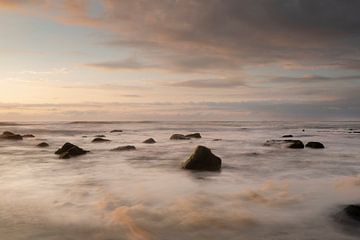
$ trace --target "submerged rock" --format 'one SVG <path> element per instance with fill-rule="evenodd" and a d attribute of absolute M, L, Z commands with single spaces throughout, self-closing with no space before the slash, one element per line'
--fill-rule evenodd
<path fill-rule="evenodd" d="M 124 146 L 120 146 L 116 148 L 110 150 L 113 151 L 125 151 L 136 150 L 136 147 L 131 145 L 128 145 Z"/>
<path fill-rule="evenodd" d="M 156 142 L 153 138 L 149 138 L 145 140 L 144 139 L 143 143 L 150 144 L 156 143 Z"/>
<path fill-rule="evenodd" d="M 49 144 L 45 142 L 42 142 L 38 144 L 35 146 L 43 148 L 48 147 L 49 147 Z"/>
<path fill-rule="evenodd" d="M 210 149 L 204 146 L 197 146 L 197 147 L 194 152 L 182 165 L 183 169 L 199 170 L 206 171 L 218 171 L 221 169 L 221 165 L 222 161 L 219 157 L 213 154 Z"/>
<path fill-rule="evenodd" d="M 304 147 L 304 145 L 302 141 L 298 140 L 269 140 L 264 143 L 264 146 L 277 146 L 275 145 L 282 146 L 286 146 L 287 148 L 298 149 L 303 149 Z"/>
<path fill-rule="evenodd" d="M 62 159 L 67 159 L 69 158 L 78 156 L 83 155 L 89 152 L 71 143 L 67 142 L 59 149 L 54 153 L 61 156 L 58 157 Z"/>
<path fill-rule="evenodd" d="M 11 140 L 23 140 L 23 137 L 19 134 L 15 134 L 11 132 L 7 131 L 6 131 L 1 134 L 3 135 L 0 135 L 0 139 Z"/>
<path fill-rule="evenodd" d="M 318 142 L 309 142 L 304 146 L 309 148 L 322 149 L 326 147 L 322 144 L 323 143 Z"/>
<path fill-rule="evenodd" d="M 93 137 L 100 138 L 105 138 L 107 136 L 103 135 L 96 135 Z"/>
<path fill-rule="evenodd" d="M 172 136 L 171 134 L 170 140 L 188 140 L 191 138 L 189 137 L 184 136 L 186 135 L 180 134 L 173 134 Z"/>
<path fill-rule="evenodd" d="M 213 141 L 222 141 L 222 139 L 220 139 L 216 138 L 218 139 L 213 139 Z"/>
<path fill-rule="evenodd" d="M 199 133 L 191 133 L 193 134 L 189 134 L 185 135 L 185 137 L 192 138 L 201 138 L 201 134 Z"/>
<path fill-rule="evenodd" d="M 99 137 L 95 138 L 91 141 L 94 143 L 104 142 L 108 142 L 111 140 Z"/>
<path fill-rule="evenodd" d="M 292 135 L 284 135 L 281 137 L 286 138 L 292 138 L 294 136 Z"/>
<path fill-rule="evenodd" d="M 116 129 L 109 132 L 112 133 L 116 133 L 123 132 L 123 130 L 120 130 Z"/>
<path fill-rule="evenodd" d="M 32 134 L 26 134 L 21 136 L 24 138 L 34 138 L 36 137 Z"/>

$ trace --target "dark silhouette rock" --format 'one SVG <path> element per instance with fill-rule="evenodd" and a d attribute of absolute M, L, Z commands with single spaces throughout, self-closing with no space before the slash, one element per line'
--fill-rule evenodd
<path fill-rule="evenodd" d="M 322 149 L 326 147 L 322 144 L 323 143 L 318 142 L 308 142 L 305 146 L 305 147 L 317 149 Z"/>
<path fill-rule="evenodd" d="M 143 142 L 143 143 L 150 144 L 156 143 L 156 142 L 153 138 L 149 138 L 144 141 Z"/>
<path fill-rule="evenodd" d="M 113 151 L 127 151 L 136 150 L 136 147 L 131 145 L 128 145 L 124 146 L 120 146 L 116 148 L 110 150 Z"/>
<path fill-rule="evenodd" d="M 186 135 L 180 134 L 173 134 L 170 138 L 170 140 L 188 140 L 191 138 L 184 136 Z"/>
<path fill-rule="evenodd" d="M 201 138 L 201 134 L 199 133 L 191 133 L 193 134 L 189 134 L 185 135 L 185 137 L 192 138 Z"/>
<path fill-rule="evenodd" d="M 356 226 L 360 226 L 360 204 L 352 204 L 344 207 L 337 213 L 335 215 L 335 220 L 336 220 L 340 223 L 349 226 L 354 226 L 354 223 Z"/>
<path fill-rule="evenodd" d="M 32 134 L 26 134 L 21 136 L 24 138 L 34 138 L 36 137 Z"/>
<path fill-rule="evenodd" d="M 110 133 L 118 133 L 123 132 L 123 130 L 119 130 L 115 129 L 115 130 L 110 131 Z"/>
<path fill-rule="evenodd" d="M 91 141 L 94 143 L 107 142 L 111 141 L 110 140 L 99 137 L 95 138 Z"/>
<path fill-rule="evenodd" d="M 64 159 L 69 159 L 69 158 L 78 156 L 83 155 L 89 152 L 75 145 L 68 142 L 67 142 L 59 149 L 55 152 L 55 154 L 60 155 L 59 158 Z"/>
<path fill-rule="evenodd" d="M 294 136 L 292 135 L 284 135 L 281 137 L 286 138 L 292 138 Z"/>
<path fill-rule="evenodd" d="M 286 146 L 287 148 L 298 149 L 303 149 L 304 147 L 304 145 L 302 141 L 298 140 L 269 140 L 264 143 L 264 146 Z"/>
<path fill-rule="evenodd" d="M 45 142 L 40 142 L 42 143 L 37 144 L 37 148 L 38 147 L 42 148 L 49 147 L 49 144 Z"/>
<path fill-rule="evenodd" d="M 105 138 L 107 136 L 103 135 L 96 135 L 93 137 L 100 138 Z"/>
<path fill-rule="evenodd" d="M 212 153 L 211 150 L 206 147 L 202 146 L 197 146 L 197 147 L 194 152 L 189 158 L 189 159 L 184 162 L 182 166 L 185 169 L 197 170 L 208 171 L 219 171 L 221 168 L 221 164 L 222 162 L 220 158 Z"/>
<path fill-rule="evenodd" d="M 3 135 L 0 135 L 0 139 L 11 140 L 23 140 L 23 137 L 19 134 L 15 134 L 11 132 L 7 131 L 6 131 L 1 134 Z"/>
<path fill-rule="evenodd" d="M 346 215 L 352 219 L 360 222 L 360 204 L 357 204 L 353 205 L 349 205 L 344 208 L 343 211 Z"/>
<path fill-rule="evenodd" d="M 213 141 L 222 141 L 222 139 L 213 139 Z"/>

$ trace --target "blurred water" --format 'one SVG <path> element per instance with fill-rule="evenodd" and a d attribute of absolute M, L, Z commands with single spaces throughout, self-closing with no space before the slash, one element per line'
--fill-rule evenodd
<path fill-rule="evenodd" d="M 165 239 L 331 239 L 359 239 L 359 232 L 345 229 L 333 220 L 332 216 L 343 204 L 360 203 L 360 133 L 360 122 L 136 122 L 111 122 L 35 123 L 0 123 L 0 131 L 11 131 L 22 134 L 33 133 L 36 137 L 17 142 L 0 141 L 0 240 L 35 239 L 77 239 Z M 188 157 L 197 145 L 205 145 L 223 160 L 222 172 L 193 172 L 180 169 L 181 162 Z M 284 149 L 276 147 L 264 147 L 263 143 L 269 139 L 280 139 L 283 134 L 290 134 L 303 141 L 322 141 L 327 149 Z M 62 161 L 53 152 L 66 142 L 71 142 L 92 152 L 83 156 Z M 170 134 L 200 132 L 204 138 L 185 141 L 169 141 Z M 108 150 L 123 145 L 136 145 L 137 151 L 113 152 Z M 104 143 L 90 143 L 96 134 L 104 134 L 112 142 Z M 34 146 L 41 141 L 47 141 L 51 146 L 45 150 Z M 158 143 L 143 145 L 142 141 L 152 136 Z M 109 133 L 114 129 L 123 129 L 123 133 Z"/>

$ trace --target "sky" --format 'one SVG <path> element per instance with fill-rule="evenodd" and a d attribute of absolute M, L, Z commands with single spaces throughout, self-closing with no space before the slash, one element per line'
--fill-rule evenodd
<path fill-rule="evenodd" d="M 360 120 L 360 1 L 353 0 L 139 0 L 0 0 L 0 121 L 91 120 L 95 121 L 132 120 L 306 120 L 322 121 Z"/>

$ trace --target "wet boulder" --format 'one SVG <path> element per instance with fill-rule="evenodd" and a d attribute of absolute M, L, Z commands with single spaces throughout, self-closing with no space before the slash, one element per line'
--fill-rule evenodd
<path fill-rule="evenodd" d="M 83 155 L 89 152 L 71 143 L 67 142 L 59 149 L 54 153 L 60 156 L 59 157 L 59 158 L 64 159 L 69 159 L 69 158 L 78 156 Z"/>
<path fill-rule="evenodd" d="M 325 148 L 325 147 L 322 143 L 318 142 L 309 142 L 304 146 L 308 148 L 321 149 Z"/>
<path fill-rule="evenodd" d="M 111 130 L 110 133 L 119 133 L 123 132 L 123 130 L 115 129 L 116 130 Z"/>
<path fill-rule="evenodd" d="M 149 138 L 145 140 L 142 142 L 148 144 L 153 144 L 157 142 L 152 138 Z"/>
<path fill-rule="evenodd" d="M 171 134 L 170 140 L 188 140 L 191 138 L 189 137 L 184 136 L 186 135 L 180 134 L 173 134 L 172 136 Z"/>
<path fill-rule="evenodd" d="M 26 134 L 21 136 L 24 138 L 34 138 L 36 137 L 32 134 Z"/>
<path fill-rule="evenodd" d="M 15 134 L 11 132 L 7 131 L 3 132 L 0 136 L 0 139 L 9 140 L 23 140 L 23 137 L 19 134 Z"/>
<path fill-rule="evenodd" d="M 292 138 L 294 136 L 290 134 L 288 135 L 283 135 L 282 138 Z"/>
<path fill-rule="evenodd" d="M 199 133 L 191 133 L 193 134 L 189 134 L 185 135 L 185 137 L 192 138 L 201 138 L 201 134 Z"/>
<path fill-rule="evenodd" d="M 49 144 L 45 142 L 42 142 L 38 144 L 35 146 L 42 148 L 49 147 Z"/>
<path fill-rule="evenodd" d="M 94 138 L 92 141 L 92 143 L 109 142 L 111 140 L 103 138 L 99 137 L 96 137 L 98 138 Z"/>
<path fill-rule="evenodd" d="M 208 171 L 218 171 L 221 169 L 221 165 L 222 161 L 219 157 L 213 154 L 210 149 L 204 146 L 197 146 L 197 147 L 192 155 L 182 164 L 182 168 L 187 169 L 193 170 Z"/>
<path fill-rule="evenodd" d="M 127 151 L 136 150 L 136 147 L 131 145 L 128 145 L 124 146 L 120 146 L 116 148 L 110 150 L 113 151 Z"/>
<path fill-rule="evenodd" d="M 282 146 L 293 149 L 303 149 L 304 147 L 304 145 L 302 141 L 298 140 L 269 140 L 264 143 L 264 146 Z"/>

